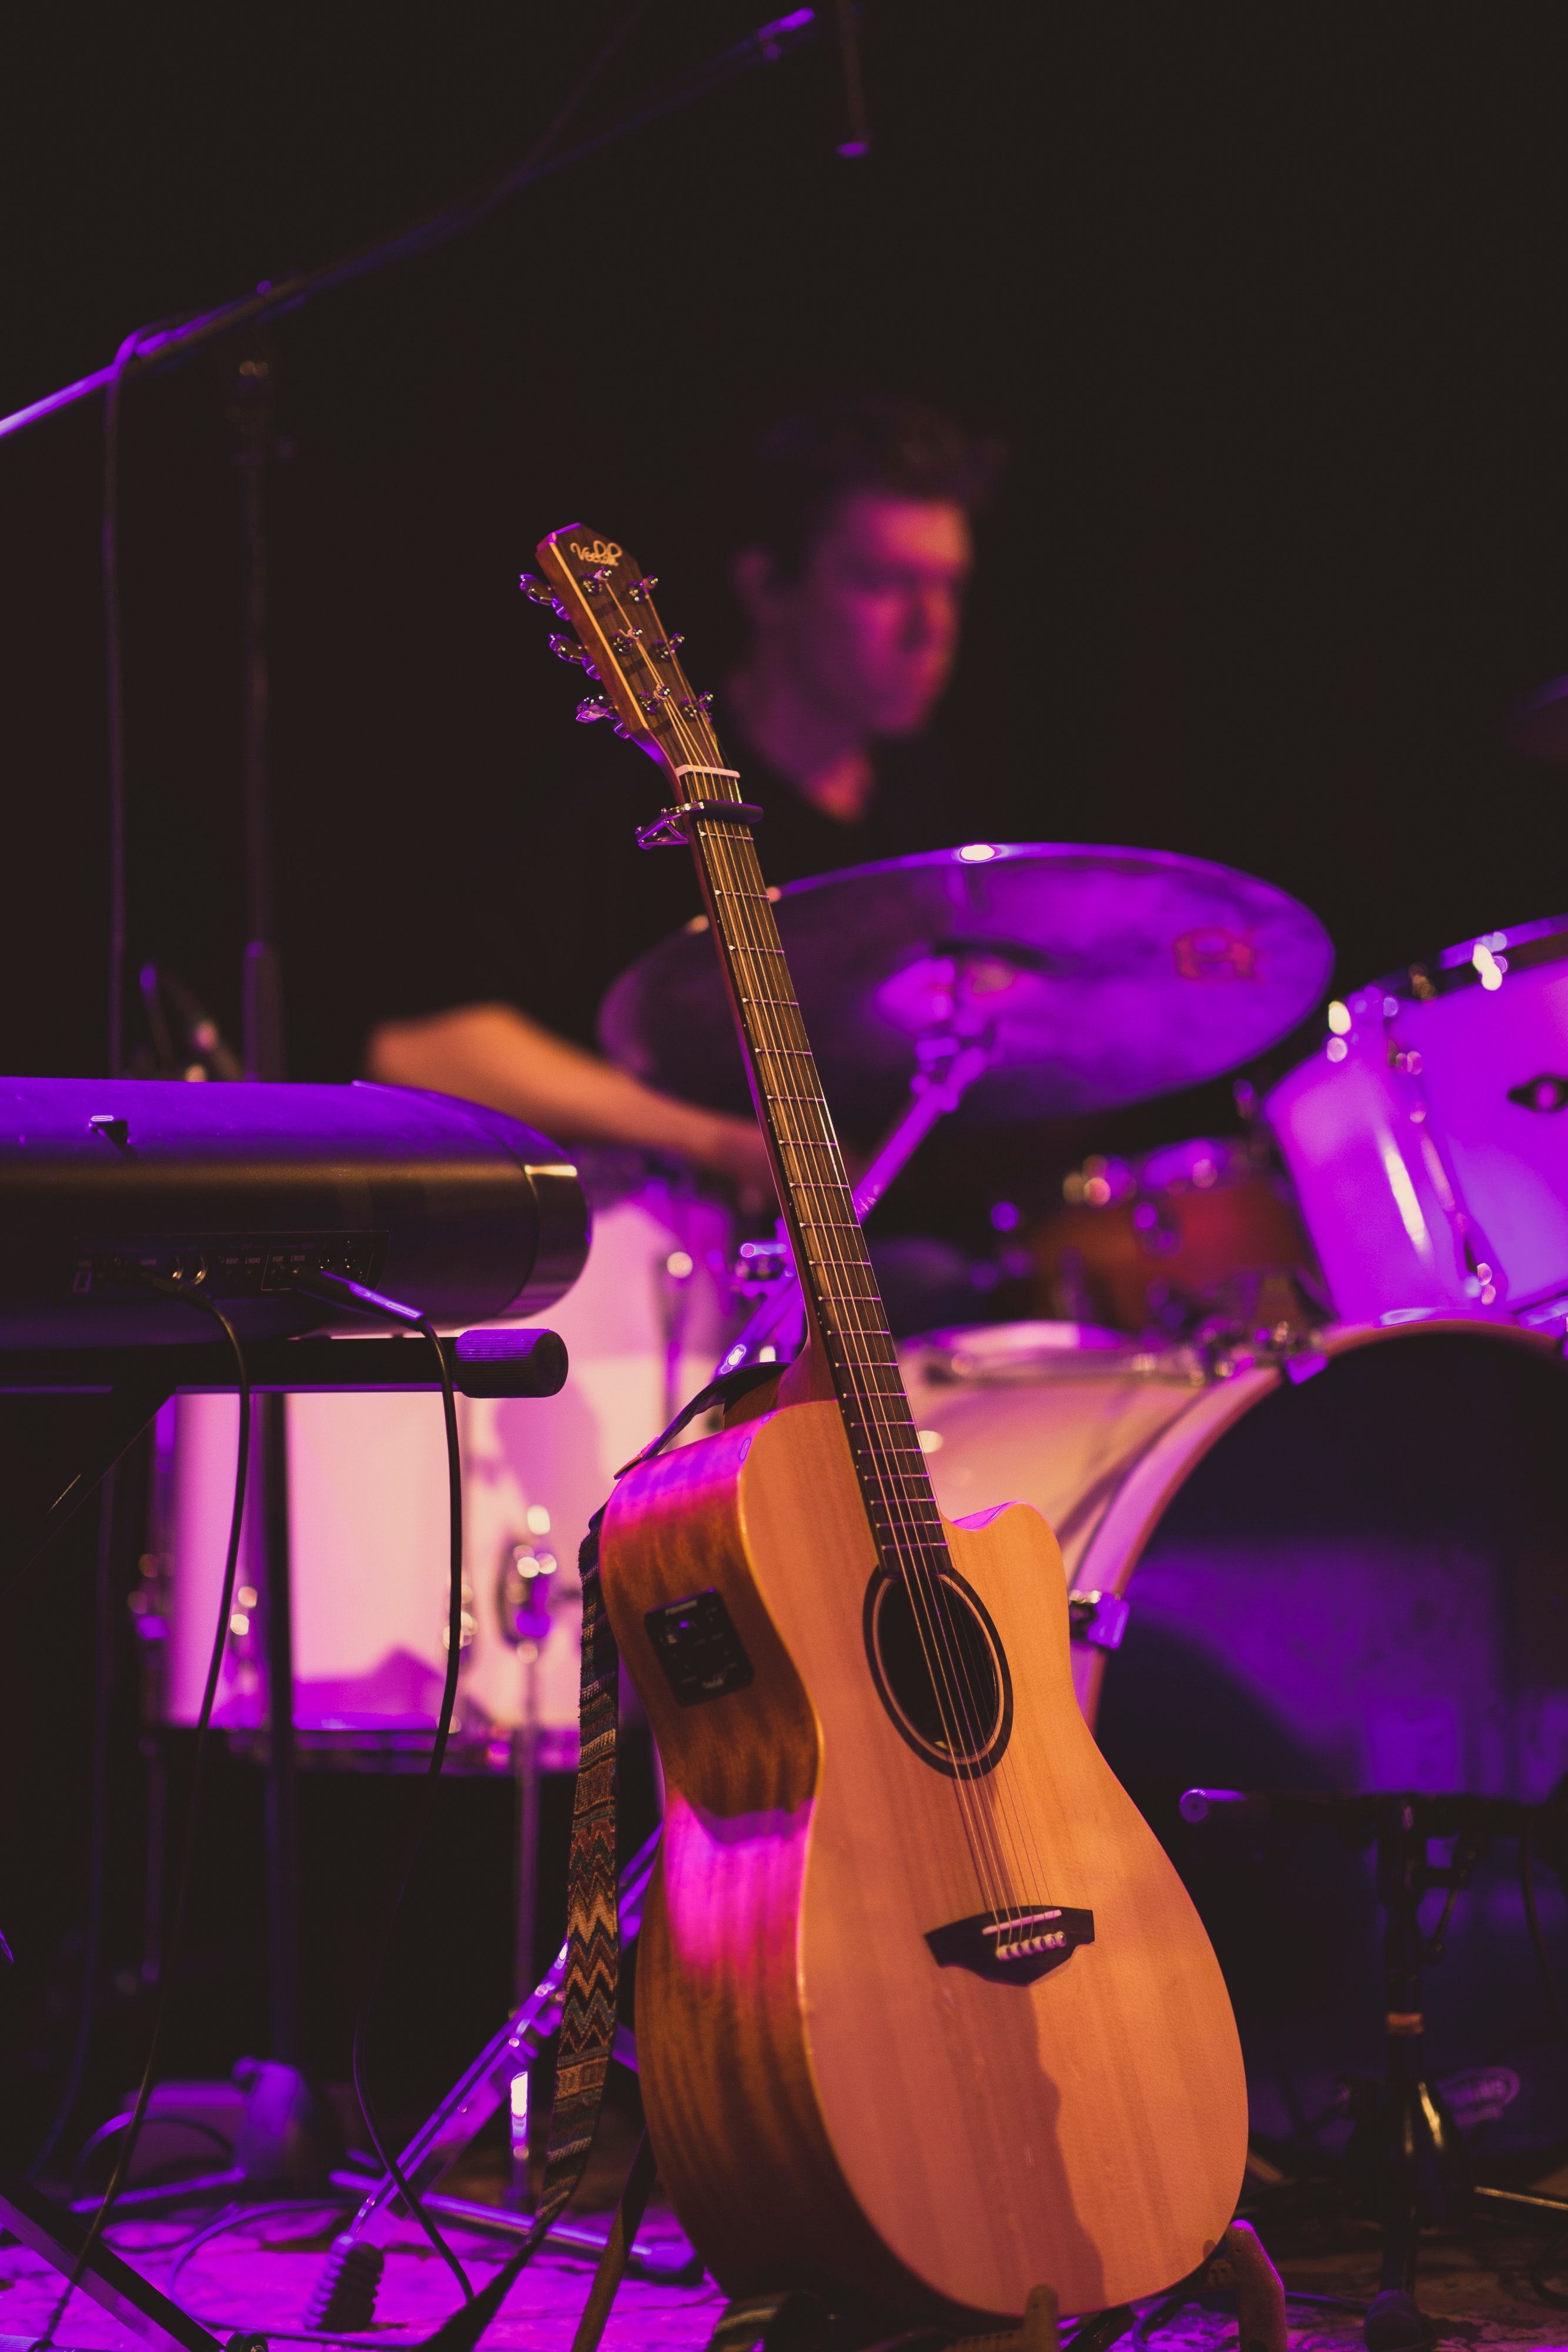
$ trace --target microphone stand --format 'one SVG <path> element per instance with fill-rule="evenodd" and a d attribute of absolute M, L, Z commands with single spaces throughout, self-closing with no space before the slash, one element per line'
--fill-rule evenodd
<path fill-rule="evenodd" d="M 482 192 L 324 265 L 276 280 L 262 280 L 253 292 L 175 324 L 139 331 L 129 337 L 113 362 L 0 418 L 0 440 L 102 391 L 116 391 L 128 381 L 176 367 L 199 350 L 237 331 L 305 306 L 316 295 L 440 246 L 483 220 L 510 196 L 612 146 L 633 132 L 756 68 L 775 64 L 815 37 L 820 28 L 814 8 L 801 6 L 767 24 L 666 82 L 623 116 L 569 149 L 526 160 Z"/>
<path fill-rule="evenodd" d="M 270 2060 L 249 2083 L 235 2152 L 248 2180 L 319 2187 L 341 2152 L 335 2119 L 300 2067 L 298 1772 L 295 1738 L 287 1394 L 271 1391 L 256 1397 L 256 1510 L 250 1525 L 265 1628 L 267 1705 L 264 1802 Z M 238 441 L 235 459 L 240 483 L 242 740 L 248 931 L 243 971 L 243 1050 L 246 1080 L 278 1082 L 286 1077 L 280 961 L 275 940 L 268 752 L 267 562 L 266 511 L 269 463 L 276 455 L 277 360 L 269 337 L 259 331 L 239 341 L 227 414 Z"/>

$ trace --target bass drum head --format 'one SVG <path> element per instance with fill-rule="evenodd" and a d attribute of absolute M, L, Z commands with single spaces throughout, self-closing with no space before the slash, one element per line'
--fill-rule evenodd
<path fill-rule="evenodd" d="M 1085 1580 L 1113 1582 L 1091 1522 L 1110 1528 L 1119 1491 L 1191 1426 L 1190 1461 L 1177 1472 L 1125 1588 L 1132 1610 L 1123 1647 L 1108 1660 L 1094 1724 L 1104 1753 L 1176 1862 L 1212 1937 L 1230 1990 L 1246 2053 L 1253 2131 L 1264 2140 L 1337 2150 L 1346 2135 L 1339 2082 L 1383 2074 L 1381 1925 L 1371 1853 L 1349 1849 L 1333 1829 L 1182 1823 L 1176 1803 L 1186 1787 L 1464 1790 L 1542 1800 L 1568 1770 L 1568 1536 L 1563 1469 L 1568 1386 L 1559 1350 L 1534 1333 L 1455 1327 L 1331 1334 L 1326 1365 L 1299 1385 L 1272 1380 L 1214 1436 L 1219 1383 L 1180 1405 L 1178 1364 L 1155 1359 L 1087 1354 L 1072 1377 L 1059 1354 L 1034 1388 L 1033 1420 L 1044 1483 L 1062 1508 L 1062 1437 L 1086 1486 L 1066 1507 Z M 1479 2155 L 1547 2154 L 1568 2138 L 1568 2056 L 1555 2032 L 1524 1920 L 1515 1841 L 1500 1840 L 1458 1899 L 1442 1958 L 1425 1975 L 1426 2063 Z M 915 1388 L 938 1494 L 951 1516 L 1009 1498 L 977 1489 L 1004 1456 L 1016 1471 L 1023 1391 L 1016 1375 L 1004 1382 L 971 1378 Z M 1568 1979 L 1568 1905 L 1554 1870 L 1537 1864 L 1537 1895 L 1549 1951 Z M 1434 1895 L 1422 1915 L 1430 1930 L 1443 1899 Z"/>

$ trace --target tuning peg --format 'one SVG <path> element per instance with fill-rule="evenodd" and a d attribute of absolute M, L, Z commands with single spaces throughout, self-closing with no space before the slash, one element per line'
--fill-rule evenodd
<path fill-rule="evenodd" d="M 653 658 L 662 661 L 673 659 L 679 646 L 686 640 L 682 633 L 673 633 L 669 637 L 653 643 L 649 650 Z"/>
<path fill-rule="evenodd" d="M 524 572 L 519 577 L 518 585 L 521 592 L 531 601 L 538 604 L 553 604 L 555 601 L 554 593 L 549 583 L 529 573 Z"/>
<path fill-rule="evenodd" d="M 657 575 L 642 577 L 632 584 L 628 591 L 628 600 L 635 604 L 647 600 L 658 583 Z"/>
<path fill-rule="evenodd" d="M 584 648 L 577 641 L 558 635 L 549 637 L 549 649 L 562 661 L 580 666 L 587 677 L 597 681 L 600 674 Z"/>
<path fill-rule="evenodd" d="M 682 714 L 690 719 L 707 716 L 712 710 L 716 697 L 710 689 L 693 698 L 683 698 L 679 706 Z"/>
<path fill-rule="evenodd" d="M 615 715 L 612 707 L 598 698 L 591 697 L 585 698 L 578 705 L 575 716 L 579 723 L 591 723 L 600 720 L 612 720 Z"/>
<path fill-rule="evenodd" d="M 626 631 L 614 633 L 610 639 L 612 650 L 620 658 L 623 659 L 631 656 L 643 634 L 639 628 L 632 628 Z M 657 656 L 662 648 L 656 646 L 651 649 Z"/>

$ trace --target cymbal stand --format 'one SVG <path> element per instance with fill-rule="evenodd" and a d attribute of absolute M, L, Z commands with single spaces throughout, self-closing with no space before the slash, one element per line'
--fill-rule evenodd
<path fill-rule="evenodd" d="M 985 1074 L 992 1055 L 992 1039 L 989 1029 L 977 1038 L 945 1032 L 919 1039 L 908 1100 L 854 1187 L 852 1196 L 856 1218 L 864 1221 L 940 1118 L 955 1113 L 969 1088 Z M 768 1285 L 753 1313 L 716 1370 L 722 1375 L 750 1362 L 773 1360 L 761 1351 L 768 1346 L 780 1360 L 789 1360 L 803 1340 L 803 1311 L 795 1267 L 789 1264 Z"/>
<path fill-rule="evenodd" d="M 1369 2308 L 1364 2329 L 1369 2352 L 1394 2352 L 1431 2344 L 1433 2332 L 1414 2301 L 1422 2225 L 1478 2217 L 1478 2210 L 1568 2218 L 1568 2200 L 1477 2184 L 1465 2145 L 1441 2096 L 1426 2079 L 1423 2060 L 1422 1970 L 1443 1957 L 1445 1933 L 1456 1901 L 1493 1836 L 1532 1837 L 1539 1828 L 1562 1826 L 1558 1807 L 1473 1794 L 1242 1791 L 1193 1789 L 1179 1801 L 1182 1818 L 1190 1823 L 1227 1818 L 1248 1822 L 1311 1822 L 1333 1823 L 1361 1845 L 1376 1843 L 1376 1890 L 1385 1913 L 1385 2075 L 1364 2104 L 1343 2161 L 1342 2182 L 1351 2200 L 1378 2215 L 1384 2233 L 1380 2291 Z M 1420 1923 L 1420 1904 L 1432 1890 L 1446 1890 L 1448 1899 L 1435 1932 L 1427 1936 Z M 1448 1863 L 1433 1862 L 1427 1850 L 1434 1838 L 1456 1840 Z"/>

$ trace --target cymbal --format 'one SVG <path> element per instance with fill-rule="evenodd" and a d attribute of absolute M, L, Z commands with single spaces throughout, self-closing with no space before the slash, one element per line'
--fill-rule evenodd
<path fill-rule="evenodd" d="M 979 843 L 844 870 L 787 886 L 776 895 L 778 925 L 830 1104 L 849 1132 L 872 1133 L 895 1110 L 919 1062 L 940 1056 L 942 1038 L 988 1036 L 993 1059 L 959 1113 L 969 1123 L 996 1124 L 1115 1108 L 1205 1080 L 1245 1063 L 1290 1031 L 1322 997 L 1333 961 L 1332 941 L 1311 911 L 1270 884 L 1218 865 L 1171 853 L 1071 845 Z M 652 1085 L 716 1108 L 745 1110 L 750 1098 L 705 917 L 643 955 L 612 986 L 600 1009 L 598 1034 L 611 1058 Z"/>

